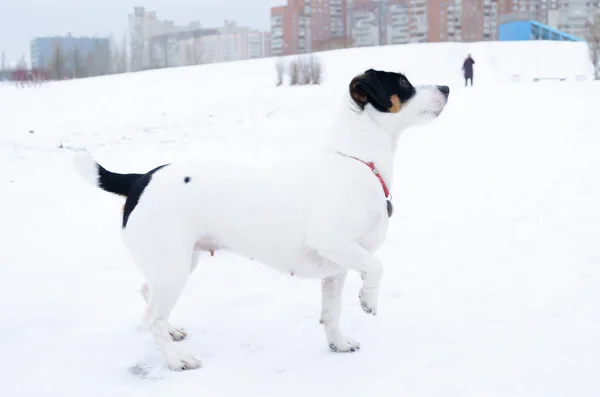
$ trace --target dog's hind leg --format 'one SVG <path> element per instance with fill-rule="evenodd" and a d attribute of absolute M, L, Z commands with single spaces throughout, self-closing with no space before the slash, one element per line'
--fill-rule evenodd
<path fill-rule="evenodd" d="M 347 274 L 347 270 L 343 272 L 331 277 L 326 278 L 322 280 L 322 305 L 320 322 L 324 325 L 326 335 L 329 347 L 332 351 L 339 352 L 354 352 L 360 348 L 359 343 L 351 339 L 342 336 L 339 322 L 342 308 L 342 294 L 345 281 Z"/>
<path fill-rule="evenodd" d="M 169 325 L 169 333 L 172 337 L 173 341 L 178 342 L 186 338 L 188 335 L 185 329 L 179 328 Z M 190 273 L 194 271 L 197 266 L 200 257 L 203 252 L 194 252 L 192 256 L 191 266 L 190 269 Z M 149 288 L 147 282 L 142 285 L 140 289 L 140 293 L 147 305 L 148 304 L 149 298 Z M 147 309 L 144 313 L 142 322 L 147 326 L 149 326 L 147 317 Z"/>
<path fill-rule="evenodd" d="M 169 323 L 169 333 L 173 341 L 178 342 L 184 339 L 188 336 L 186 331 L 184 329 L 175 327 Z M 149 290 L 148 283 L 144 283 L 140 289 L 140 293 L 147 305 L 149 300 Z M 148 310 L 146 309 L 143 314 L 142 323 L 149 327 Z"/>
<path fill-rule="evenodd" d="M 125 237 L 125 241 L 135 261 L 148 282 L 148 301 L 144 316 L 144 321 L 148 326 L 157 346 L 170 369 L 175 370 L 193 369 L 200 367 L 200 362 L 189 355 L 179 352 L 169 331 L 173 328 L 169 322 L 169 317 L 189 277 L 192 257 L 192 243 L 186 244 L 184 237 L 177 236 L 173 232 L 168 239 L 163 239 L 157 244 L 147 244 L 148 239 L 154 237 L 145 233 L 153 231 L 149 227 L 140 231 L 135 229 L 129 229 Z"/>
<path fill-rule="evenodd" d="M 191 259 L 191 255 L 178 255 L 156 267 L 157 271 L 148 284 L 149 288 L 149 299 L 146 311 L 146 318 L 154 339 L 169 367 L 174 370 L 194 369 L 200 367 L 200 362 L 191 356 L 178 352 L 170 332 L 172 328 L 168 321 L 169 316 L 177 301 L 187 281 L 189 274 L 189 264 Z"/>

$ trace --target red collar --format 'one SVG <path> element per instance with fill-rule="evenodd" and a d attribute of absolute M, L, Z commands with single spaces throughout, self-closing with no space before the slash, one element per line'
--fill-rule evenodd
<path fill-rule="evenodd" d="M 364 161 L 359 158 L 352 156 L 347 156 L 349 157 L 359 161 L 368 166 L 374 174 L 379 180 L 383 188 L 386 199 L 391 199 L 389 190 L 386 183 L 380 173 L 375 166 L 374 162 L 368 162 Z"/>

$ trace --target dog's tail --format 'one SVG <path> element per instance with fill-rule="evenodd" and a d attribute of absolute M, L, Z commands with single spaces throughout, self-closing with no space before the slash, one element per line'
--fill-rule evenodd
<path fill-rule="evenodd" d="M 77 153 L 73 158 L 73 165 L 83 179 L 95 186 L 100 188 L 108 192 L 127 197 L 134 183 L 145 174 L 120 174 L 109 171 L 96 162 L 89 154 Z"/>

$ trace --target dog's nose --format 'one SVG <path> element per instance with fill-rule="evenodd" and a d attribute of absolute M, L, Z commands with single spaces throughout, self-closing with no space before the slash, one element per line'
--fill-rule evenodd
<path fill-rule="evenodd" d="M 448 96 L 450 91 L 450 88 L 447 86 L 437 86 L 438 90 L 444 94 L 446 96 Z"/>

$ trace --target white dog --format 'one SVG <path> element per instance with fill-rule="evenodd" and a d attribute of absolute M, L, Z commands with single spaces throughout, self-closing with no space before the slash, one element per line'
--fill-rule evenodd
<path fill-rule="evenodd" d="M 122 229 L 124 240 L 133 258 L 147 281 L 140 290 L 147 303 L 144 318 L 164 358 L 172 370 L 200 368 L 199 360 L 178 350 L 173 342 L 183 339 L 187 334 L 169 324 L 168 319 L 201 253 L 226 249 L 299 276 L 322 279 L 322 307 L 321 318 L 330 350 L 337 352 L 351 352 L 360 348 L 357 342 L 342 335 L 339 323 L 343 285 L 349 268 L 360 272 L 363 280 L 359 296 L 363 311 L 376 315 L 382 264 L 374 254 L 384 240 L 392 207 L 389 194 L 393 178 L 393 156 L 401 133 L 409 126 L 430 121 L 437 117 L 446 105 L 449 94 L 448 86 L 414 86 L 401 74 L 370 69 L 350 81 L 348 99 L 335 119 L 328 144 L 313 155 L 269 165 L 245 165 L 201 160 L 191 163 L 163 165 L 145 174 L 115 174 L 103 168 L 88 155 L 77 155 L 73 163 L 83 178 L 104 190 L 127 197 L 124 208 Z"/>

